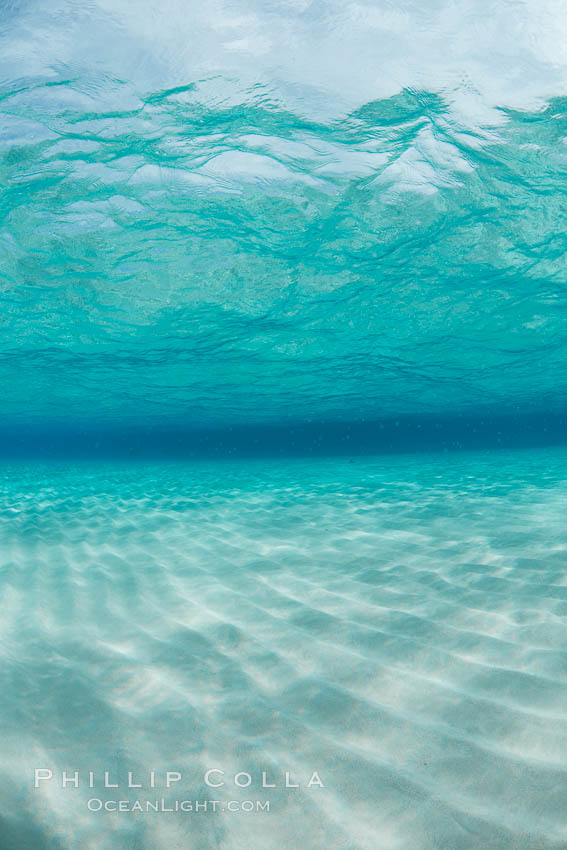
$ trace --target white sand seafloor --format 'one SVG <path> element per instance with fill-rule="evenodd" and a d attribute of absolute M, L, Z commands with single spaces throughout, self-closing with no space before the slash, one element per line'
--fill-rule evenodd
<path fill-rule="evenodd" d="M 167 463 L 13 464 L 2 467 L 0 515 L 0 716 L 2 807 L 0 850 L 211 850 L 541 850 L 567 846 L 567 451 L 524 451 L 364 458 Z M 217 812 L 89 812 L 87 800 L 220 800 Z M 226 811 L 230 800 L 270 801 L 270 811 Z M 211 768 L 223 769 L 226 786 L 208 789 L 202 777 Z M 79 772 L 80 787 L 61 788 L 62 771 Z M 165 769 L 182 773 L 182 780 L 166 791 L 162 781 Z M 34 788 L 34 768 L 52 769 L 54 777 Z M 238 789 L 231 779 L 237 772 L 249 772 L 252 785 Z M 125 789 L 128 770 L 143 789 Z M 100 787 L 105 770 L 119 789 Z M 315 770 L 325 786 L 306 786 Z M 159 787 L 148 788 L 149 770 L 155 770 Z M 260 787 L 263 770 L 276 789 Z M 299 788 L 284 788 L 286 770 Z M 88 770 L 95 774 L 95 788 L 88 788 Z"/>

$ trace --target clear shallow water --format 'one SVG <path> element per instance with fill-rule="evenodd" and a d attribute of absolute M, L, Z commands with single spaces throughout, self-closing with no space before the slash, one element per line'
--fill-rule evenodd
<path fill-rule="evenodd" d="M 348 0 L 217 0 L 204 4 L 167 0 L 0 0 L 0 454 L 3 458 L 0 499 L 1 850 L 171 850 L 280 850 L 529 850 L 567 847 L 565 620 L 567 615 L 566 452 L 532 447 L 566 442 L 565 250 L 567 39 L 565 0 L 429 0 L 425 3 Z M 193 814 L 88 812 L 88 798 L 122 799 L 128 770 L 144 785 L 135 797 L 156 798 L 147 776 L 170 769 L 184 776 L 167 797 L 222 800 L 219 811 Z M 253 776 L 250 788 L 207 788 L 203 773 L 216 767 Z M 227 802 L 270 798 L 271 812 L 227 812 Z M 81 772 L 80 788 L 61 788 L 61 770 Z M 481 454 L 432 454 L 431 449 L 493 448 Z M 55 776 L 33 789 L 33 768 L 50 768 Z M 104 770 L 121 783 L 120 790 L 100 788 Z M 306 787 L 313 770 L 326 787 Z M 278 787 L 261 789 L 262 770 Z M 287 770 L 301 787 L 283 788 Z"/>
<path fill-rule="evenodd" d="M 418 455 L 392 458 L 157 464 L 16 464 L 3 467 L 1 486 L 2 782 L 5 807 L 1 848 L 194 848 L 307 847 L 334 850 L 502 848 L 520 850 L 566 847 L 567 680 L 564 643 L 567 613 L 566 454 L 565 450 Z M 184 781 L 167 796 L 180 799 L 271 800 L 271 813 L 88 813 L 88 798 L 155 798 L 155 791 L 120 792 L 60 789 L 60 770 L 146 774 L 150 769 L 182 771 Z M 254 775 L 253 788 L 207 793 L 202 773 L 213 766 Z M 256 786 L 262 769 L 280 778 L 289 769 L 302 788 L 264 792 Z M 33 769 L 50 766 L 58 780 L 33 788 Z M 318 771 L 326 787 L 304 787 L 313 769 Z"/>

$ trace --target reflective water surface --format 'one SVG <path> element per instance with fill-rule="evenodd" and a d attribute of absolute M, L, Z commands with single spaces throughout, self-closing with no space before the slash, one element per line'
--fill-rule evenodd
<path fill-rule="evenodd" d="M 163 3 L 96 0 L 91 2 L 3 2 L 0 35 L 0 276 L 3 322 L 0 363 L 4 418 L 11 422 L 78 421 L 211 424 L 354 419 L 415 414 L 536 411 L 564 408 L 566 385 L 565 302 L 566 9 L 563 0 L 516 2 L 322 2 Z"/>

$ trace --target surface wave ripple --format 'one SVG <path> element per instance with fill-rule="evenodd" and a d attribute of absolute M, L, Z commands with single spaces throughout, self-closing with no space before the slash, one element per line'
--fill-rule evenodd
<path fill-rule="evenodd" d="M 2 784 L 6 791 L 0 848 L 183 848 L 187 850 L 304 847 L 337 850 L 450 850 L 563 848 L 567 847 L 567 671 L 565 641 L 567 613 L 566 452 L 432 455 L 365 459 L 261 461 L 147 465 L 10 466 L 3 470 L 1 523 L 1 674 Z M 184 776 L 176 798 L 271 799 L 270 813 L 133 814 L 88 813 L 86 800 L 104 790 L 62 789 L 57 781 L 33 790 L 33 768 L 50 766 L 54 771 L 137 772 L 179 770 Z M 252 788 L 205 789 L 202 780 L 206 768 L 251 772 Z M 264 792 L 256 785 L 262 769 L 277 779 L 278 788 Z M 281 787 L 286 769 L 301 787 L 292 791 Z M 325 787 L 305 787 L 313 770 L 318 771 Z"/>

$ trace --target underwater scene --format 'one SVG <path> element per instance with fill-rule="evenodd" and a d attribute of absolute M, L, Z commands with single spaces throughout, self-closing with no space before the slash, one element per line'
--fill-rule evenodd
<path fill-rule="evenodd" d="M 0 0 L 0 850 L 567 850 L 567 6 L 564 0 L 236 0 L 88 0 Z"/>

